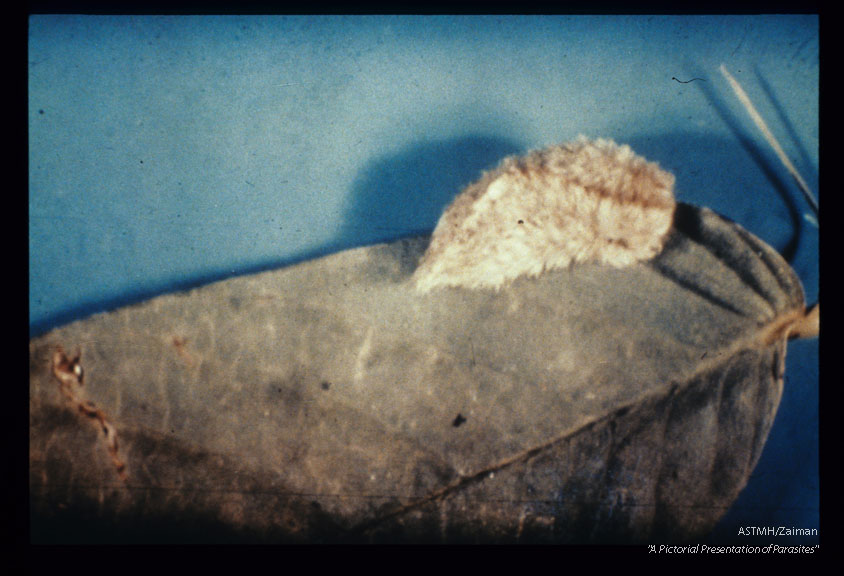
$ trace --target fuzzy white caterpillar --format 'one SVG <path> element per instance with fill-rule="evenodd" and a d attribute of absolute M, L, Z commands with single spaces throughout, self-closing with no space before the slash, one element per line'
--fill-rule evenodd
<path fill-rule="evenodd" d="M 652 258 L 660 252 L 671 225 L 676 204 L 673 196 L 674 176 L 633 153 L 629 146 L 602 139 L 591 141 L 582 136 L 574 142 L 533 152 L 521 157 L 507 157 L 498 167 L 464 190 L 445 211 L 435 229 L 429 246 L 414 274 L 417 289 L 426 292 L 438 287 L 498 288 L 521 275 L 536 276 L 547 270 L 567 267 L 573 263 L 594 262 L 621 267 Z"/>

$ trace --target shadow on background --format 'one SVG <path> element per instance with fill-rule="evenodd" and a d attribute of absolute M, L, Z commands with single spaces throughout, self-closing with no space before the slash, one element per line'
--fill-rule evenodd
<path fill-rule="evenodd" d="M 57 327 L 99 313 L 142 302 L 164 294 L 189 290 L 231 277 L 258 273 L 291 265 L 355 247 L 411 236 L 430 234 L 444 208 L 465 186 L 478 178 L 483 170 L 494 168 L 503 157 L 522 151 L 524 147 L 511 140 L 492 136 L 470 135 L 446 140 L 420 142 L 398 152 L 374 159 L 363 168 L 353 184 L 343 226 L 334 239 L 315 249 L 281 259 L 258 262 L 247 262 L 236 269 L 227 267 L 165 283 L 151 289 L 128 292 L 110 298 L 91 301 L 30 323 L 30 339 Z"/>
<path fill-rule="evenodd" d="M 494 168 L 504 157 L 523 151 L 525 147 L 511 140 L 492 136 L 470 135 L 458 138 L 420 142 L 395 153 L 374 160 L 364 167 L 353 186 L 343 228 L 338 239 L 338 244 L 363 245 L 415 235 L 427 234 L 432 231 L 444 209 L 462 189 L 480 177 L 482 171 Z"/>
<path fill-rule="evenodd" d="M 244 263 L 236 269 L 228 267 L 162 284 L 157 287 L 84 303 L 30 324 L 30 339 L 66 323 L 101 312 L 141 302 L 162 294 L 187 290 L 231 277 L 262 272 L 359 246 L 430 233 L 447 205 L 466 186 L 480 177 L 482 171 L 492 169 L 506 156 L 525 152 L 529 147 L 501 136 L 470 135 L 458 138 L 417 142 L 397 152 L 373 159 L 362 169 L 352 185 L 343 225 L 333 240 L 313 250 L 276 260 Z M 658 163 L 677 176 L 676 193 L 679 200 L 709 207 L 746 227 L 786 256 L 793 255 L 801 229 L 795 201 L 797 193 L 784 179 L 789 175 L 779 170 L 777 158 L 761 153 L 746 138 L 733 141 L 692 133 L 679 132 L 665 135 L 629 138 L 618 142 L 629 144 L 636 153 Z M 757 164 L 764 178 L 747 170 L 748 157 Z"/>

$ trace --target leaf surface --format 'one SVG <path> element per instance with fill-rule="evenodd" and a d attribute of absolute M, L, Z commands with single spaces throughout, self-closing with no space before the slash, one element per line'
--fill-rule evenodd
<path fill-rule="evenodd" d="M 30 482 L 33 538 L 37 541 L 209 541 L 613 542 L 686 541 L 709 531 L 743 488 L 761 452 L 780 400 L 788 326 L 804 314 L 803 291 L 793 271 L 772 249 L 736 225 L 706 209 L 680 204 L 665 250 L 652 261 L 622 269 L 587 264 L 516 280 L 500 291 L 447 289 L 418 294 L 409 280 L 428 242 L 425 237 L 356 249 L 279 270 L 228 280 L 74 322 L 30 341 Z M 85 398 L 96 405 L 114 426 L 129 478 L 121 481 L 99 429 L 62 395 L 51 366 L 57 348 L 81 352 Z"/>

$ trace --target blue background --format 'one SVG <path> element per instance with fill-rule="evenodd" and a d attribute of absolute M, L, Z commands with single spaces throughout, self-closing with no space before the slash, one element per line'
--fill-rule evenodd
<path fill-rule="evenodd" d="M 29 20 L 29 299 L 31 336 L 89 314 L 226 277 L 264 270 L 348 248 L 430 231 L 445 205 L 463 187 L 505 155 L 585 136 L 613 138 L 675 173 L 677 199 L 710 207 L 738 222 L 789 257 L 812 303 L 818 292 L 818 229 L 803 216 L 809 209 L 717 70 L 722 61 L 743 85 L 799 170 L 818 193 L 818 16 L 485 16 L 155 17 L 39 15 Z M 711 539 L 720 543 L 817 543 L 817 537 L 759 538 L 737 537 L 740 526 L 818 528 L 818 342 L 791 343 L 784 397 L 763 457 L 750 483 Z"/>

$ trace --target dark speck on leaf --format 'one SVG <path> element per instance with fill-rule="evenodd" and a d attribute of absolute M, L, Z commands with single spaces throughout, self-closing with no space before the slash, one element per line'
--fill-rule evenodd
<path fill-rule="evenodd" d="M 454 420 L 453 420 L 452 424 L 455 428 L 460 426 L 467 421 L 465 417 L 461 416 L 463 415 L 459 413 L 458 414 Z"/>

